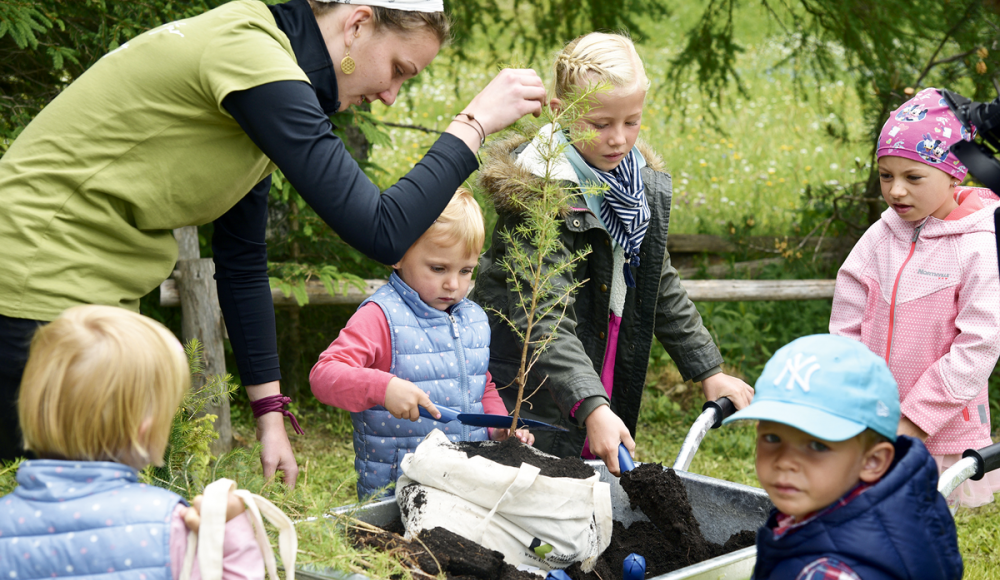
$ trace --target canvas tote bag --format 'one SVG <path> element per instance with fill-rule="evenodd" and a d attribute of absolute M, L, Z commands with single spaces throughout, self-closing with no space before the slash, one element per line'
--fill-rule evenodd
<path fill-rule="evenodd" d="M 257 542 L 263 555 L 266 570 L 270 580 L 278 580 L 276 561 L 264 528 L 262 515 L 279 530 L 278 545 L 287 580 L 294 580 L 297 539 L 293 523 L 277 506 L 260 496 L 238 488 L 233 480 L 222 478 L 206 486 L 204 491 L 200 514 L 201 520 L 199 532 L 189 531 L 185 558 L 179 580 L 189 580 L 195 559 L 196 547 L 202 580 L 221 580 L 223 569 L 223 547 L 228 497 L 230 491 L 242 499 L 252 520 Z"/>
<path fill-rule="evenodd" d="M 540 475 L 537 467 L 525 463 L 519 468 L 504 466 L 479 456 L 470 458 L 437 429 L 401 461 L 402 473 L 395 488 L 408 540 L 424 530 L 441 527 L 502 553 L 508 563 L 547 570 L 565 568 L 578 561 L 586 572 L 591 571 L 598 557 L 609 546 L 612 529 L 612 509 L 609 483 L 601 482 L 598 473 L 587 479 L 557 478 Z"/>

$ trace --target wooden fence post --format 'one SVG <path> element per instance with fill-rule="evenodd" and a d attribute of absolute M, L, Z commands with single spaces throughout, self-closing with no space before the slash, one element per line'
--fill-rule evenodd
<path fill-rule="evenodd" d="M 215 270 L 214 261 L 209 258 L 201 258 L 197 227 L 191 226 L 173 230 L 178 243 L 179 254 L 176 274 L 182 311 L 182 337 L 185 342 L 196 337 L 203 345 L 203 364 L 205 376 L 224 375 L 226 371 L 223 337 L 223 323 L 214 276 Z M 212 443 L 212 453 L 218 455 L 233 448 L 229 398 L 224 396 L 218 404 L 206 406 L 203 412 L 217 415 L 214 426 L 219 438 Z M 202 385 L 191 385 L 196 388 Z"/>

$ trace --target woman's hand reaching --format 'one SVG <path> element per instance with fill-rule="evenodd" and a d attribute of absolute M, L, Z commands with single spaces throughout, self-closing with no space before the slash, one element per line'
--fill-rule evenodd
<path fill-rule="evenodd" d="M 540 115 L 547 98 L 543 82 L 533 69 L 503 69 L 461 112 L 469 116 L 461 115 L 449 125 L 446 131 L 465 141 L 472 151 L 477 151 L 481 142 L 488 135 L 503 129 L 527 114 Z"/>

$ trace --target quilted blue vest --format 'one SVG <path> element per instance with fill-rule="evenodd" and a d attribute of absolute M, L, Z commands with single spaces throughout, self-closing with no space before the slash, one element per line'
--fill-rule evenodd
<path fill-rule="evenodd" d="M 0 498 L 0 567 L 4 580 L 10 578 L 18 580 L 82 577 L 89 579 L 124 579 L 171 580 L 169 547 L 171 515 L 178 503 L 187 504 L 180 496 L 157 487 L 138 483 L 136 471 L 129 466 L 108 462 L 33 460 L 22 463 L 17 472 L 18 487 L 10 494 Z"/>
<path fill-rule="evenodd" d="M 450 313 L 435 309 L 421 300 L 418 294 L 393 273 L 387 283 L 360 306 L 373 302 L 379 305 L 388 321 L 392 342 L 391 374 L 412 382 L 428 393 L 433 404 L 455 408 L 467 413 L 481 413 L 489 359 L 490 329 L 486 314 L 481 307 L 465 298 L 450 308 Z M 355 466 L 358 476 L 357 492 L 363 500 L 399 477 L 398 466 L 404 455 L 413 451 L 430 431 L 437 427 L 453 441 L 487 440 L 488 434 L 486 428 L 473 428 L 456 423 L 442 423 L 422 418 L 415 422 L 393 418 L 383 406 L 377 406 L 362 412 L 352 413 Z"/>
<path fill-rule="evenodd" d="M 794 580 L 804 567 L 823 556 L 833 556 L 850 567 L 864 580 L 898 579 L 929 580 L 956 580 L 962 577 L 963 565 L 957 542 L 956 528 L 944 498 L 937 492 L 938 472 L 936 463 L 919 440 L 900 435 L 895 445 L 896 453 L 893 467 L 880 481 L 846 505 L 814 520 L 776 540 L 771 529 L 775 523 L 776 511 L 772 512 L 767 524 L 757 534 L 757 558 L 754 575 L 755 580 Z"/>

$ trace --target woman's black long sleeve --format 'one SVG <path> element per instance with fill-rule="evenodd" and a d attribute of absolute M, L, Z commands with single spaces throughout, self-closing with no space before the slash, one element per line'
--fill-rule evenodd
<path fill-rule="evenodd" d="M 298 81 L 279 81 L 232 93 L 225 98 L 222 104 L 254 142 L 277 165 L 303 198 L 341 238 L 371 258 L 387 264 L 395 263 L 440 214 L 462 182 L 477 168 L 476 158 L 462 140 L 444 133 L 415 167 L 396 184 L 383 193 L 364 174 L 332 131 L 333 127 L 309 83 Z M 243 384 L 259 384 L 279 379 L 273 307 L 267 277 L 266 233 L 268 178 L 217 221 L 213 244 L 220 301 Z"/>
<path fill-rule="evenodd" d="M 385 264 L 395 263 L 440 214 L 462 182 L 477 168 L 477 159 L 464 142 L 449 134 L 443 134 L 418 164 L 397 183 L 383 193 L 370 181 L 347 151 L 342 141 L 332 133 L 333 126 L 321 107 L 311 86 L 303 81 L 280 81 L 229 94 L 222 104 L 255 143 L 282 171 L 295 188 L 324 221 L 348 243 L 370 257 Z"/>

